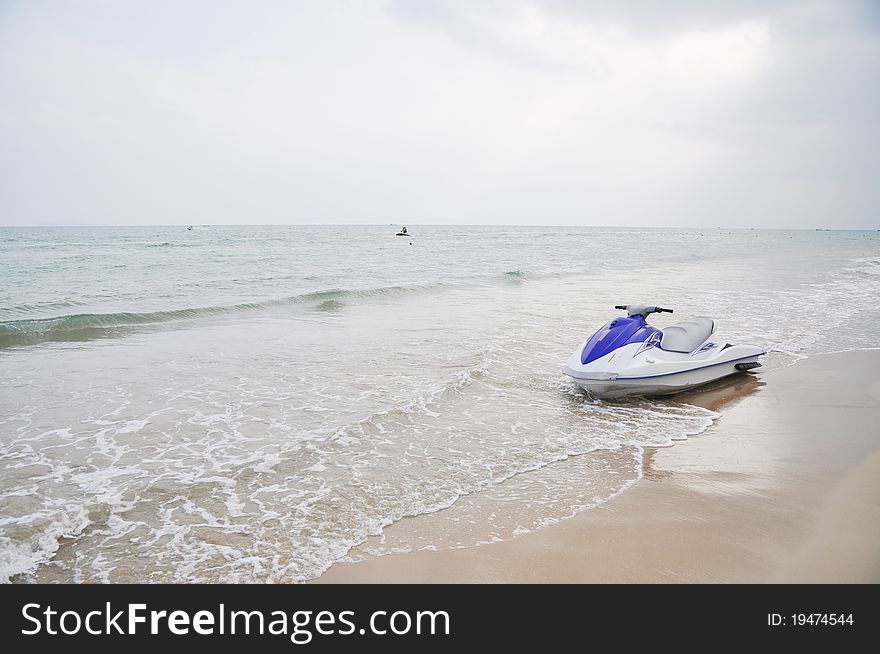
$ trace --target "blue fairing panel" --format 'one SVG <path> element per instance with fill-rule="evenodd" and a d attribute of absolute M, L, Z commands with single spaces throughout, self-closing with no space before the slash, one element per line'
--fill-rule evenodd
<path fill-rule="evenodd" d="M 603 326 L 588 340 L 581 354 L 581 363 L 585 364 L 600 358 L 627 344 L 643 342 L 653 334 L 660 331 L 647 324 L 641 315 L 629 317 L 620 317 Z"/>

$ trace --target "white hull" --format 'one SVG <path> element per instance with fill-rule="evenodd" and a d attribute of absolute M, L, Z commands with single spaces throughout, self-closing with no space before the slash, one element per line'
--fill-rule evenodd
<path fill-rule="evenodd" d="M 613 398 L 637 395 L 645 396 L 674 394 L 700 386 L 739 372 L 736 365 L 754 363 L 765 353 L 759 347 L 745 345 L 729 345 L 717 340 L 711 341 L 707 340 L 703 346 L 691 353 L 669 352 L 656 347 L 645 348 L 641 343 L 627 344 L 600 358 L 585 364 L 581 363 L 581 353 L 587 341 L 572 355 L 562 370 L 582 388 L 597 397 Z"/>
<path fill-rule="evenodd" d="M 707 384 L 731 375 L 744 373 L 736 368 L 736 364 L 757 362 L 758 355 L 692 370 L 653 376 L 627 379 L 603 380 L 573 378 L 576 384 L 594 396 L 611 399 L 632 396 L 654 396 L 675 394 Z"/>

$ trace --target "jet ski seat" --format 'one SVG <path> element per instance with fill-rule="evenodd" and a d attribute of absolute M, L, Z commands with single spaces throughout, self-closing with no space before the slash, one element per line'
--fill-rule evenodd
<path fill-rule="evenodd" d="M 715 330 L 715 321 L 705 317 L 697 317 L 691 320 L 681 322 L 663 329 L 660 348 L 667 351 L 686 353 L 692 352 L 704 342 Z"/>

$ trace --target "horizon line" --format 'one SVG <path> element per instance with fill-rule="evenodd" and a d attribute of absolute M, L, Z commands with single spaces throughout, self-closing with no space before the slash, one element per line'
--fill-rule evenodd
<path fill-rule="evenodd" d="M 713 225 L 709 226 L 643 225 L 615 225 L 543 224 L 521 223 L 515 224 L 493 223 L 410 223 L 405 226 L 414 225 L 420 227 L 517 227 L 562 228 L 672 229 L 689 230 L 712 230 L 716 229 L 744 231 L 880 231 L 880 227 L 774 227 Z M 0 229 L 5 228 L 93 228 L 112 227 L 129 228 L 180 227 L 185 228 L 189 226 L 208 227 L 386 227 L 401 226 L 405 223 L 268 223 L 252 224 L 230 223 L 166 223 L 144 224 L 89 223 L 80 224 L 0 224 Z"/>

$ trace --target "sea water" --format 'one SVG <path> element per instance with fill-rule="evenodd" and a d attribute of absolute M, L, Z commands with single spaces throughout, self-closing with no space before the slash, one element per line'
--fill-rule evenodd
<path fill-rule="evenodd" d="M 717 318 L 720 337 L 766 348 L 765 370 L 816 353 L 877 346 L 880 315 L 880 232 L 425 226 L 410 225 L 411 237 L 396 237 L 396 226 L 333 226 L 0 228 L 0 581 L 301 581 L 316 577 L 335 561 L 410 549 L 460 547 L 508 539 L 602 503 L 640 479 L 644 447 L 666 446 L 706 429 L 719 414 L 673 399 L 603 402 L 586 396 L 561 374 L 562 363 L 584 337 L 618 313 L 615 304 L 646 303 L 675 308 L 675 315 L 651 316 L 658 327 L 698 314 Z M 434 515 L 433 525 L 387 542 L 382 530 L 400 520 Z"/>

